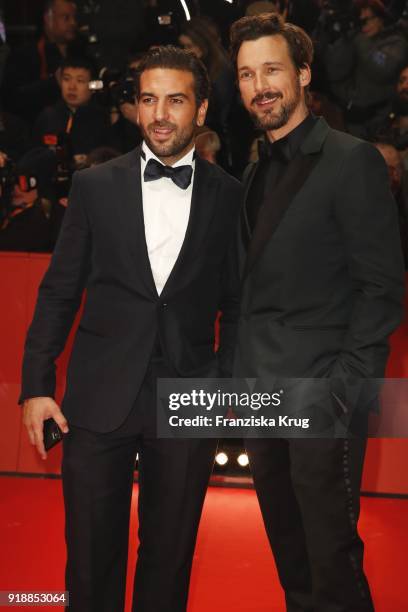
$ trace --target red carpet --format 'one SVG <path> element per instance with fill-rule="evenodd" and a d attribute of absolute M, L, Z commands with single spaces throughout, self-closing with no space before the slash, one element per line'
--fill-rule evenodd
<path fill-rule="evenodd" d="M 189 612 L 267 612 L 284 610 L 282 594 L 264 532 L 254 492 L 250 490 L 209 488 L 199 534 L 192 579 Z M 0 590 L 62 590 L 64 569 L 63 512 L 61 493 L 61 482 L 57 480 L 0 477 Z M 406 612 L 408 608 L 406 558 L 408 547 L 408 500 L 363 498 L 360 530 L 366 542 L 366 570 L 371 584 L 377 612 Z M 136 552 L 136 515 L 134 511 L 131 532 L 130 574 L 134 568 Z M 51 608 L 36 607 L 32 610 L 50 610 Z M 133 502 L 135 508 L 137 493 L 136 486 Z"/>

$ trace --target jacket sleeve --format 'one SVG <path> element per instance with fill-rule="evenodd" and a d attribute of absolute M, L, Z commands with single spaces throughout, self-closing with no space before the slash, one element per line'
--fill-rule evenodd
<path fill-rule="evenodd" d="M 55 360 L 63 350 L 75 316 L 79 308 L 90 267 L 91 235 L 84 204 L 81 198 L 80 173 L 75 173 L 68 204 L 61 230 L 49 267 L 40 285 L 33 319 L 26 338 L 22 372 L 22 386 L 19 403 L 30 397 L 46 396 L 55 397 Z"/>
<path fill-rule="evenodd" d="M 352 375 L 365 378 L 382 378 L 389 350 L 388 345 L 389 336 L 399 324 L 403 315 L 404 272 L 398 225 L 397 206 L 390 192 L 386 165 L 380 153 L 370 144 L 361 142 L 345 158 L 340 172 L 335 199 L 335 216 L 342 232 L 346 258 L 354 289 L 354 306 L 350 324 L 341 353 L 330 376 Z"/>

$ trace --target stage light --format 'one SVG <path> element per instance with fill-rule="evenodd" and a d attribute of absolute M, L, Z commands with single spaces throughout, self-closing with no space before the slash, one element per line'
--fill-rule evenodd
<path fill-rule="evenodd" d="M 238 464 L 242 467 L 245 467 L 249 465 L 249 461 L 248 457 L 246 453 L 242 453 L 238 456 L 237 460 Z"/>
<path fill-rule="evenodd" d="M 186 3 L 185 0 L 180 0 L 181 3 L 185 13 L 186 19 L 188 21 L 192 20 L 191 19 L 190 13 Z"/>
<path fill-rule="evenodd" d="M 224 452 L 218 452 L 216 456 L 216 462 L 218 465 L 225 466 L 228 461 L 228 455 Z"/>

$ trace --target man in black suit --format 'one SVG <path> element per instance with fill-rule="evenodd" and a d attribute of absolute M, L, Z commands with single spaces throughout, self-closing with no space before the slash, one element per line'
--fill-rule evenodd
<path fill-rule="evenodd" d="M 113 135 L 108 111 L 96 103 L 92 98 L 92 91 L 89 87 L 93 74 L 93 64 L 88 58 L 78 57 L 73 57 L 65 59 L 60 67 L 61 73 L 61 91 L 62 99 L 52 106 L 48 107 L 41 112 L 34 125 L 32 137 L 33 146 L 51 146 L 55 148 L 57 144 L 63 149 L 66 164 L 80 163 L 93 150 L 102 146 L 112 145 Z"/>
<path fill-rule="evenodd" d="M 243 290 L 235 369 L 237 376 L 269 378 L 329 378 L 330 393 L 326 400 L 358 422 L 361 435 L 351 439 L 252 439 L 247 441 L 250 463 L 268 535 L 286 597 L 287 612 L 366 612 L 374 610 L 363 568 L 363 545 L 357 530 L 360 485 L 366 441 L 364 433 L 371 394 L 370 384 L 358 401 L 346 381 L 383 377 L 388 353 L 388 338 L 399 322 L 402 314 L 403 272 L 399 241 L 396 205 L 389 191 L 386 168 L 378 152 L 369 144 L 329 128 L 325 121 L 309 114 L 305 100 L 313 53 L 312 43 L 304 31 L 271 13 L 239 20 L 232 28 L 231 41 L 244 105 L 266 137 L 260 161 L 247 170 L 245 196 L 240 232 L 240 253 L 244 267 Z"/>
<path fill-rule="evenodd" d="M 71 0 L 46 0 L 43 9 L 43 32 L 38 40 L 24 44 L 13 49 L 6 63 L 2 88 L 2 97 L 5 109 L 12 113 L 16 113 L 31 123 L 35 120 L 36 116 L 47 106 L 54 104 L 60 97 L 60 64 L 67 55 L 84 53 L 86 42 L 78 37 L 78 28 L 76 16 L 76 4 Z"/>
<path fill-rule="evenodd" d="M 129 516 L 135 458 L 139 453 L 139 548 L 132 610 L 139 612 L 182 612 L 186 607 L 190 572 L 198 523 L 215 453 L 214 440 L 157 439 L 155 423 L 155 385 L 158 377 L 190 377 L 230 375 L 238 309 L 238 271 L 234 233 L 242 186 L 220 169 L 194 156 L 195 127 L 204 123 L 209 93 L 208 76 L 201 62 L 179 48 L 159 47 L 147 54 L 141 65 L 138 83 L 139 121 L 144 138 L 142 146 L 122 157 L 75 174 L 70 199 L 51 264 L 41 284 L 35 313 L 27 338 L 23 369 L 24 418 L 31 440 L 45 459 L 41 423 L 52 416 L 65 432 L 62 470 L 66 513 L 67 577 L 71 611 L 119 612 L 124 606 Z M 55 359 L 63 348 L 85 287 L 88 293 L 68 368 L 66 393 L 61 408 L 53 400 L 55 385 Z M 214 324 L 218 310 L 222 311 L 220 349 L 214 355 Z"/>

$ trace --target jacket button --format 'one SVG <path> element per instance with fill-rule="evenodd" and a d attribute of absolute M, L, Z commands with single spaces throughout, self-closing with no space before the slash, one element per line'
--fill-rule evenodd
<path fill-rule="evenodd" d="M 167 307 L 168 304 L 166 303 L 162 303 L 162 307 L 164 308 Z"/>

